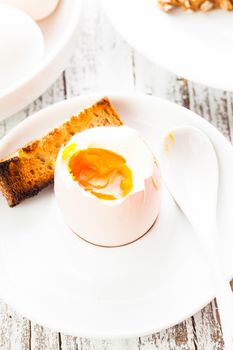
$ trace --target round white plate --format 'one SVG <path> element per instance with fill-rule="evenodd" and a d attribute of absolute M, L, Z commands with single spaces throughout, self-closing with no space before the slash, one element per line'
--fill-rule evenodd
<path fill-rule="evenodd" d="M 14 85 L 0 93 L 0 120 L 4 119 L 17 112 L 39 96 L 50 86 L 66 67 L 75 46 L 78 21 L 81 12 L 82 0 L 61 0 L 55 11 L 47 18 L 38 22 L 38 24 L 43 34 L 45 42 L 45 53 L 40 65 L 32 72 L 27 76 L 24 77 Z"/>
<path fill-rule="evenodd" d="M 0 196 L 0 296 L 12 306 L 30 319 L 54 329 L 70 334 L 91 337 L 128 337 L 151 333 L 175 324 L 196 312 L 214 296 L 214 290 L 208 270 L 190 226 L 164 188 L 161 214 L 156 225 L 146 236 L 134 243 L 120 248 L 103 248 L 88 244 L 71 232 L 65 225 L 56 204 L 52 186 L 37 196 L 22 203 L 13 209 L 8 207 L 4 198 Z M 125 124 L 138 130 L 149 143 L 155 154 L 163 133 L 175 125 L 184 124 L 196 126 L 208 134 L 216 149 L 220 167 L 220 183 L 218 217 L 225 268 L 230 277 L 233 273 L 233 257 L 231 251 L 233 240 L 232 230 L 233 226 L 232 206 L 233 190 L 233 148 L 215 128 L 193 113 L 177 105 L 152 97 L 141 95 L 114 94 L 109 96 Z M 0 158 L 8 154 L 32 138 L 40 136 L 72 115 L 95 102 L 101 96 L 93 95 L 71 99 L 42 110 L 26 120 L 9 133 L 0 143 Z"/>
<path fill-rule="evenodd" d="M 157 4 L 157 0 L 101 0 L 103 6 L 107 14 L 117 29 L 128 42 L 140 52 L 155 63 L 179 75 L 191 80 L 213 87 L 229 90 L 233 90 L 233 70 L 232 66 L 233 58 L 233 12 L 228 12 L 221 10 L 217 10 L 207 13 L 188 13 L 181 10 L 175 10 L 168 14 L 160 10 Z"/>

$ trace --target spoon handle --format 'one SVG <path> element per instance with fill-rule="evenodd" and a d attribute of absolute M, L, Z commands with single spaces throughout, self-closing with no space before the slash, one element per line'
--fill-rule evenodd
<path fill-rule="evenodd" d="M 219 260 L 216 247 L 211 247 L 214 248 L 210 250 L 210 246 L 206 253 L 214 279 L 216 291 L 216 297 L 218 306 L 218 310 L 220 317 L 223 338 L 226 350 L 233 350 L 233 295 L 230 284 L 221 267 L 221 264 Z"/>

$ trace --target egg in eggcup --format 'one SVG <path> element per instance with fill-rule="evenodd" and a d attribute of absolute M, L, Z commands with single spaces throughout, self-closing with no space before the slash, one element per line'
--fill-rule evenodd
<path fill-rule="evenodd" d="M 153 154 L 135 130 L 124 126 L 117 127 L 97 127 L 85 130 L 73 136 L 66 146 L 61 148 L 57 159 L 55 171 L 55 193 L 58 204 L 64 216 L 65 221 L 72 231 L 85 240 L 96 245 L 108 247 L 121 246 L 132 242 L 143 236 L 153 225 L 159 213 L 161 187 L 159 170 Z"/>

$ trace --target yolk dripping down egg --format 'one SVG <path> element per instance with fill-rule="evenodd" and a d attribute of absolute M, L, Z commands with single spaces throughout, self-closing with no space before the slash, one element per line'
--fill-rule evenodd
<path fill-rule="evenodd" d="M 55 194 L 59 205 L 68 226 L 81 237 L 88 241 L 98 245 L 109 246 L 117 246 L 129 243 L 144 235 L 153 224 L 159 212 L 160 200 L 160 176 L 158 168 L 151 151 L 135 131 L 125 126 L 118 127 L 100 127 L 88 129 L 73 136 L 67 145 L 60 150 L 56 163 L 55 176 Z"/>

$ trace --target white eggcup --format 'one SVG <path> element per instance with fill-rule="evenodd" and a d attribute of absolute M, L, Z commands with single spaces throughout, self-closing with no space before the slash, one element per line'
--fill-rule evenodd
<path fill-rule="evenodd" d="M 55 195 L 65 221 L 72 231 L 85 240 L 96 245 L 110 247 L 121 246 L 132 242 L 140 238 L 152 227 L 159 213 L 161 192 L 161 186 L 160 173 L 157 164 L 151 151 L 135 130 L 129 128 L 125 126 L 118 127 L 99 127 L 88 129 L 73 136 L 66 146 L 75 145 L 75 151 L 84 150 L 90 148 L 100 148 L 114 152 L 124 157 L 127 165 L 132 173 L 133 184 L 132 189 L 127 195 L 121 198 L 113 200 L 100 199 L 80 186 L 78 182 L 73 177 L 69 170 L 67 160 L 65 162 L 62 156 L 64 147 L 61 148 L 57 158 L 55 170 Z"/>

